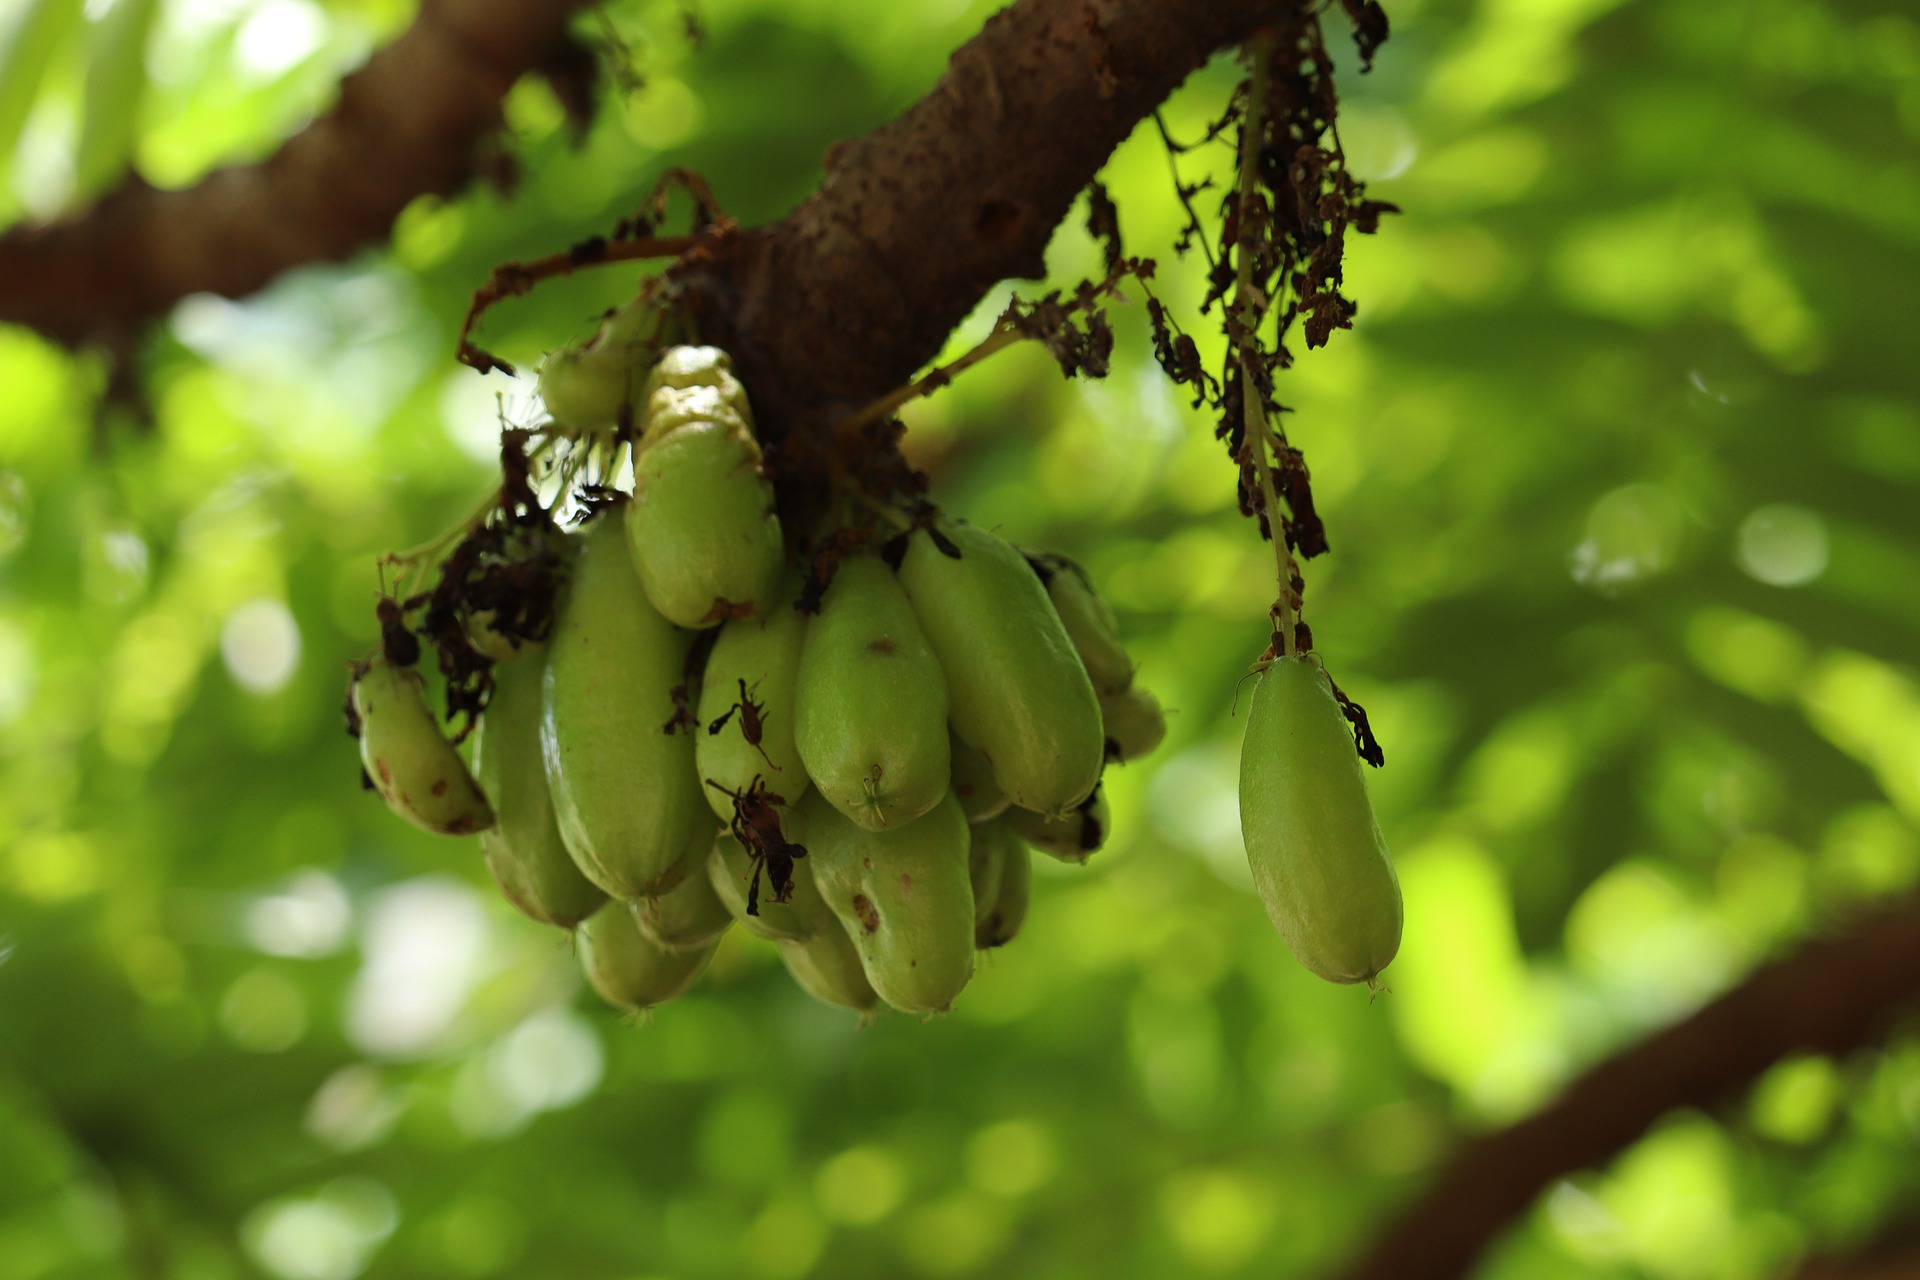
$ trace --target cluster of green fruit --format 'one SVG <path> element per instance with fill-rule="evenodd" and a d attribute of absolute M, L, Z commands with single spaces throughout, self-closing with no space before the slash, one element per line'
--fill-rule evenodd
<path fill-rule="evenodd" d="M 351 697 L 368 778 L 395 812 L 429 831 L 478 835 L 492 876 L 519 910 L 578 934 L 587 978 L 613 1004 L 642 1010 L 677 996 L 699 976 L 731 922 L 776 943 L 793 978 L 816 998 L 857 1010 L 945 1011 L 972 976 L 975 951 L 1011 941 L 1027 913 L 1031 849 L 1080 863 L 1108 834 L 1102 768 L 1149 753 L 1165 735 L 1159 704 L 1137 685 L 1110 613 L 1071 561 L 1019 550 L 989 532 L 946 518 L 907 522 L 882 547 L 852 546 L 810 592 L 790 567 L 743 390 L 717 349 L 675 346 L 642 372 L 631 495 L 606 503 L 563 543 L 567 577 L 546 642 L 520 643 L 478 613 L 466 621 L 474 646 L 497 662 L 470 772 L 425 702 L 423 681 L 390 646 L 357 670 Z M 549 408 L 577 418 L 605 411 L 575 387 Z"/>

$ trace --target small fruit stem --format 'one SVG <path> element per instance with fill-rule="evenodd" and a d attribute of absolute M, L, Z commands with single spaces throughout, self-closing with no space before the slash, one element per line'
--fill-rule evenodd
<path fill-rule="evenodd" d="M 997 322 L 996 327 L 984 340 L 949 364 L 934 369 L 921 378 L 869 403 L 841 422 L 836 430 L 843 436 L 869 424 L 887 419 L 912 400 L 928 395 L 947 385 L 960 373 L 1027 336 L 1003 322 Z"/>
<path fill-rule="evenodd" d="M 1276 556 L 1277 594 L 1271 613 L 1281 656 L 1292 656 L 1295 647 L 1294 562 L 1286 538 L 1272 475 L 1272 460 L 1279 455 L 1263 396 L 1259 391 L 1249 353 L 1269 301 L 1254 288 L 1252 274 L 1255 255 L 1253 204 L 1256 191 L 1273 36 L 1264 34 L 1248 44 L 1252 64 L 1242 128 L 1238 181 L 1235 308 L 1242 318 L 1243 327 L 1237 341 L 1232 342 L 1241 375 L 1243 417 L 1260 484 L 1269 535 Z"/>

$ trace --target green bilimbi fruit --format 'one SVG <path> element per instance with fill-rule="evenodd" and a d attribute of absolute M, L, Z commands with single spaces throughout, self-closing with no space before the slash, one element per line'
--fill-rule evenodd
<path fill-rule="evenodd" d="M 1242 744 L 1240 798 L 1243 838 L 1257 890 L 1275 926 L 1297 959 L 1329 982 L 1371 982 L 1396 954 L 1402 930 L 1402 902 L 1398 883 L 1366 792 L 1354 741 L 1325 672 L 1313 661 L 1291 656 L 1274 661 L 1255 685 Z"/>
<path fill-rule="evenodd" d="M 795 741 L 795 691 L 808 618 L 792 606 L 792 590 L 781 591 L 765 614 L 725 622 L 707 662 L 697 709 L 699 724 L 691 728 L 700 778 L 744 795 L 757 777 L 789 802 L 797 801 L 811 784 Z M 711 786 L 704 788 L 710 805 L 722 819 L 731 819 L 734 807 L 728 795 Z"/>
<path fill-rule="evenodd" d="M 971 823 L 985 822 L 1005 811 L 1010 802 L 994 778 L 992 762 L 982 753 L 966 744 L 955 735 L 950 740 L 951 772 L 951 788 Z"/>
<path fill-rule="evenodd" d="M 1116 695 L 1103 696 L 1100 700 L 1106 744 L 1106 758 L 1111 763 L 1128 763 L 1150 754 L 1163 742 L 1166 734 L 1165 716 L 1157 699 L 1145 688 L 1136 685 Z"/>
<path fill-rule="evenodd" d="M 695 836 L 712 822 L 695 769 L 693 742 L 687 734 L 661 732 L 675 710 L 670 690 L 681 682 L 689 638 L 654 611 L 639 588 L 618 517 L 602 514 L 587 528 L 567 593 L 555 621 L 546 664 L 542 746 L 560 831 L 576 863 L 588 877 L 614 897 L 628 899 L 670 891 L 696 866 Z"/>
<path fill-rule="evenodd" d="M 634 454 L 635 489 L 625 517 L 634 561 L 647 596 L 661 613 L 680 626 L 697 629 L 764 610 L 771 604 L 785 552 L 771 485 L 763 471 L 761 451 L 752 434 L 744 395 L 725 354 L 712 347 L 670 348 L 649 383 L 643 429 Z"/>
<path fill-rule="evenodd" d="M 713 857 L 714 835 L 703 830 L 698 837 L 700 852 L 696 855 L 694 870 L 676 887 L 664 894 L 637 899 L 632 905 L 636 920 L 641 930 L 651 941 L 670 950 L 702 949 L 713 944 L 732 922 L 732 914 L 717 892 L 707 871 L 707 861 Z"/>
<path fill-rule="evenodd" d="M 658 323 L 659 313 L 649 301 L 636 299 L 609 313 L 590 340 L 551 352 L 541 367 L 538 382 L 539 393 L 554 421 L 569 433 L 581 435 L 611 431 L 635 410 L 649 352 L 648 331 Z"/>
<path fill-rule="evenodd" d="M 1005 857 L 1005 846 L 1010 836 L 1005 822 L 996 820 L 973 824 L 970 837 L 969 874 L 975 908 L 975 929 L 990 917 L 998 898 Z"/>
<path fill-rule="evenodd" d="M 475 738 L 474 773 L 498 816 L 497 825 L 479 836 L 488 869 L 508 900 L 529 918 L 570 930 L 605 904 L 606 894 L 582 875 L 565 847 L 556 823 L 541 753 L 540 736 L 543 672 L 539 662 L 495 668 L 493 693 Z"/>
<path fill-rule="evenodd" d="M 491 806 L 455 748 L 442 732 L 425 701 L 419 675 L 377 654 L 354 677 L 350 698 L 359 723 L 360 759 L 376 790 L 394 812 L 420 828 L 437 834 L 470 835 L 492 827 L 496 818 Z"/>
<path fill-rule="evenodd" d="M 1029 909 L 1032 875 L 1030 851 L 1001 819 L 975 831 L 975 839 L 979 841 L 982 832 L 992 828 L 999 829 L 998 854 L 1000 865 L 996 894 L 991 908 L 980 915 L 975 927 L 975 944 L 978 949 L 990 949 L 1007 944 L 1018 934 Z"/>
<path fill-rule="evenodd" d="M 933 808 L 948 791 L 950 760 L 947 687 L 941 664 L 922 632 L 900 583 L 879 559 L 861 554 L 841 561 L 818 614 L 809 624 L 799 666 L 794 706 L 795 741 L 816 788 L 843 814 L 873 831 L 906 825 Z"/>
<path fill-rule="evenodd" d="M 880 999 L 866 977 L 859 954 L 846 934 L 836 924 L 806 942 L 783 941 L 778 944 L 781 956 L 790 974 L 801 988 L 820 1001 L 866 1014 L 872 1010 Z"/>
<path fill-rule="evenodd" d="M 1028 560 L 1045 585 L 1047 593 L 1085 667 L 1096 693 L 1104 697 L 1120 693 L 1131 687 L 1134 674 L 1133 662 L 1119 639 L 1117 621 L 1107 603 L 1096 594 L 1083 568 L 1067 557 L 1056 553 L 1024 552 Z"/>
<path fill-rule="evenodd" d="M 1051 818 L 1019 808 L 1009 808 L 1003 820 L 1023 840 L 1060 860 L 1076 864 L 1084 863 L 1089 855 L 1103 846 L 1111 827 L 1110 810 L 1102 788 L 1097 788 L 1073 810 L 1058 818 Z"/>
<path fill-rule="evenodd" d="M 614 904 L 590 918 L 577 935 L 583 971 L 596 991 L 611 1004 L 627 1010 L 646 1010 L 666 1002 L 685 992 L 705 969 L 717 944 L 678 952 L 656 944 L 641 931 L 634 912 L 625 904 Z"/>
<path fill-rule="evenodd" d="M 871 986 L 888 1005 L 909 1012 L 945 1012 L 970 979 L 973 965 L 974 907 L 969 870 L 970 828 L 957 801 L 949 795 L 920 820 L 877 833 L 858 826 L 815 794 L 795 810 L 799 837 L 809 850 L 808 862 L 821 895 L 852 941 Z"/>
<path fill-rule="evenodd" d="M 940 529 L 961 557 L 947 556 L 925 530 L 913 534 L 900 567 L 900 577 L 924 632 L 948 679 L 953 732 L 991 759 L 995 778 L 1013 804 L 1044 814 L 1065 814 L 1089 795 L 1098 780 L 1105 750 L 1099 708 L 1091 682 L 1046 591 L 1022 555 L 1002 539 L 964 522 L 943 521 Z"/>
<path fill-rule="evenodd" d="M 838 932 L 837 922 L 822 900 L 809 865 L 811 858 L 797 859 L 792 869 L 790 901 L 778 903 L 766 876 L 762 875 L 756 915 L 748 915 L 747 908 L 754 869 L 753 861 L 747 850 L 730 834 L 723 831 L 715 842 L 712 859 L 708 867 L 710 882 L 729 914 L 754 936 L 777 942 L 804 942 L 830 930 Z"/>

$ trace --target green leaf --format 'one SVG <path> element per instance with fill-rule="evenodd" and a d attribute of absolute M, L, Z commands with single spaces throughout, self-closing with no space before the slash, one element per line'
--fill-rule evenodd
<path fill-rule="evenodd" d="M 145 54 L 159 5 L 158 0 L 118 0 L 91 24 L 85 80 L 84 113 L 76 163 L 78 195 L 91 196 L 115 182 L 129 166 L 137 141 L 141 110 L 149 82 Z"/>

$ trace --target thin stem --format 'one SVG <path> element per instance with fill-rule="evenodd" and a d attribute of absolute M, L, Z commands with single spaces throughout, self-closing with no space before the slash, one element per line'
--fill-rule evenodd
<path fill-rule="evenodd" d="M 947 385 L 960 373 L 1026 337 L 1024 333 L 1001 321 L 987 338 L 949 364 L 936 368 L 920 378 L 864 406 L 839 424 L 838 433 L 845 435 L 877 421 L 884 421 L 914 399 L 931 394 Z"/>
<path fill-rule="evenodd" d="M 1293 594 L 1294 564 L 1286 539 L 1272 476 L 1272 458 L 1278 457 L 1264 403 L 1247 350 L 1252 345 L 1267 302 L 1255 289 L 1252 276 L 1255 248 L 1253 211 L 1273 37 L 1263 34 L 1248 44 L 1252 61 L 1241 141 L 1237 195 L 1238 206 L 1234 311 L 1244 318 L 1244 329 L 1236 342 L 1229 319 L 1229 337 L 1240 367 L 1243 415 L 1249 445 L 1253 450 L 1267 521 L 1267 532 L 1275 554 L 1277 589 L 1273 618 L 1282 656 L 1292 656 L 1295 647 Z"/>
<path fill-rule="evenodd" d="M 469 515 L 419 546 L 400 553 L 390 553 L 380 559 L 381 566 L 401 568 L 403 573 L 396 583 L 395 598 L 405 601 L 410 595 L 413 584 L 438 561 L 448 546 L 457 542 L 482 524 L 500 502 L 503 490 L 496 488 L 490 492 Z"/>

